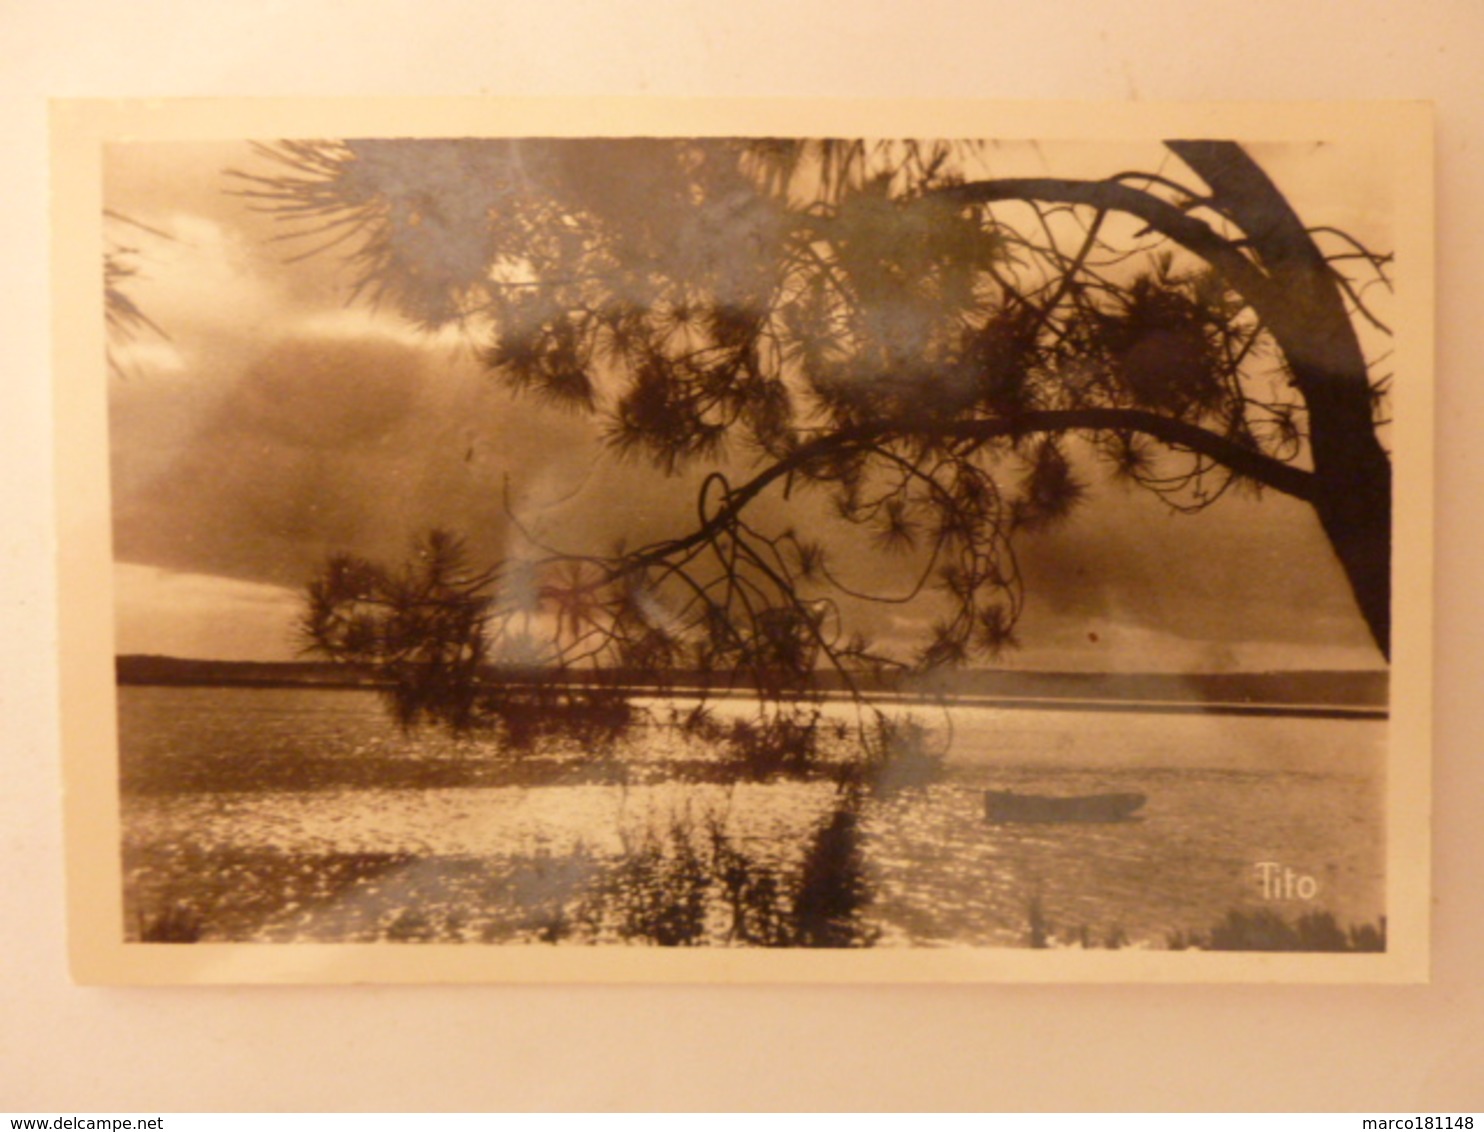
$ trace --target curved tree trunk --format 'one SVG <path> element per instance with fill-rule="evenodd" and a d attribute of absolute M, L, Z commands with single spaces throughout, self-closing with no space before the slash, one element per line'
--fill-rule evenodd
<path fill-rule="evenodd" d="M 1390 653 L 1391 464 L 1377 437 L 1366 364 L 1339 286 L 1301 220 L 1266 174 L 1236 143 L 1223 141 L 1169 141 L 1168 146 L 1210 186 L 1212 206 L 1232 219 L 1242 230 L 1282 303 L 1261 312 L 1283 351 L 1307 408 L 1314 477 L 1311 500 L 1350 584 L 1360 610 L 1383 656 Z"/>

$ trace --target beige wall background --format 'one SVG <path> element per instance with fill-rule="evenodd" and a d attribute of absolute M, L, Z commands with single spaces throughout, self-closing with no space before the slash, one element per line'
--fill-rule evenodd
<path fill-rule="evenodd" d="M 1477 486 L 1484 482 L 1483 320 L 1476 313 L 1484 234 L 1474 210 L 1484 195 L 1484 6 L 1476 0 L 1251 0 L 1239 6 L 1211 0 L 915 0 L 684 2 L 390 0 L 352 5 L 325 0 L 220 5 L 182 0 L 7 0 L 0 4 L 0 121 L 5 126 L 0 278 L 0 465 L 0 611 L 0 1111 L 655 1108 L 1484 1110 L 1484 892 L 1479 801 L 1484 798 L 1484 666 L 1473 646 L 1484 630 L 1484 532 Z M 1424 99 L 1436 102 L 1438 143 L 1438 536 L 1433 984 L 1421 987 L 530 987 L 102 989 L 73 987 L 66 971 L 57 709 L 48 325 L 46 97 L 497 93 L 502 94 L 1116 99 Z"/>

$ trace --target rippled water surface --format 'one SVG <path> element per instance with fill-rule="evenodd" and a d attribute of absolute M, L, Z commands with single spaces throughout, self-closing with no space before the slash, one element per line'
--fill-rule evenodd
<path fill-rule="evenodd" d="M 493 942 L 609 938 L 591 924 L 583 937 L 584 892 L 645 846 L 674 856 L 682 828 L 696 845 L 721 839 L 764 869 L 791 876 L 840 799 L 828 778 L 733 782 L 693 772 L 716 754 L 663 728 L 643 727 L 604 753 L 552 742 L 517 757 L 494 742 L 396 730 L 375 695 L 360 691 L 128 688 L 120 689 L 126 928 L 132 937 L 163 910 L 185 907 L 202 938 L 253 940 L 460 940 Z M 1376 921 L 1384 911 L 1383 721 L 965 707 L 916 713 L 948 747 L 944 775 L 933 782 L 866 796 L 853 829 L 863 864 L 862 939 L 876 944 L 1024 946 L 1035 933 L 1055 944 L 1165 946 L 1173 933 L 1205 931 L 1231 909 L 1271 906 L 1290 915 L 1322 907 L 1343 923 Z M 1059 795 L 1133 790 L 1149 796 L 1139 819 L 1113 824 L 995 825 L 984 818 L 983 793 L 988 787 Z M 1314 900 L 1264 902 L 1259 864 L 1313 878 Z"/>

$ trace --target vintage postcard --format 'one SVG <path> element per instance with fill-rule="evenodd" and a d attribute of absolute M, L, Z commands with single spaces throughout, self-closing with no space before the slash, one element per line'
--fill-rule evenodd
<path fill-rule="evenodd" d="M 64 741 L 73 971 L 81 982 L 626 981 L 1415 981 L 1427 978 L 1432 349 L 1431 123 L 1423 105 L 1171 105 L 391 100 L 63 102 L 53 107 Z"/>

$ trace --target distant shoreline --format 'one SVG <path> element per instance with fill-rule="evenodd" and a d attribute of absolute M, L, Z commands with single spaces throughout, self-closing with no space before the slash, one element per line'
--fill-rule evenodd
<path fill-rule="evenodd" d="M 1028 672 L 1005 670 L 959 670 L 948 672 L 861 679 L 858 690 L 873 699 L 907 703 L 947 701 L 960 705 L 1046 710 L 1167 712 L 1382 720 L 1388 716 L 1388 674 L 1384 671 L 1308 671 L 1202 674 Z M 267 662 L 215 661 L 136 655 L 116 657 L 117 682 L 122 686 L 152 686 L 327 690 L 376 690 L 387 686 L 365 671 L 327 662 Z M 720 687 L 697 672 L 674 672 L 661 682 L 651 672 L 611 670 L 603 672 L 601 684 L 636 696 L 669 695 L 685 698 L 752 695 L 751 689 Z M 597 683 L 592 674 L 559 673 L 543 669 L 502 670 L 504 680 L 531 686 Z M 838 673 L 820 672 L 813 692 L 833 698 L 850 694 Z"/>

